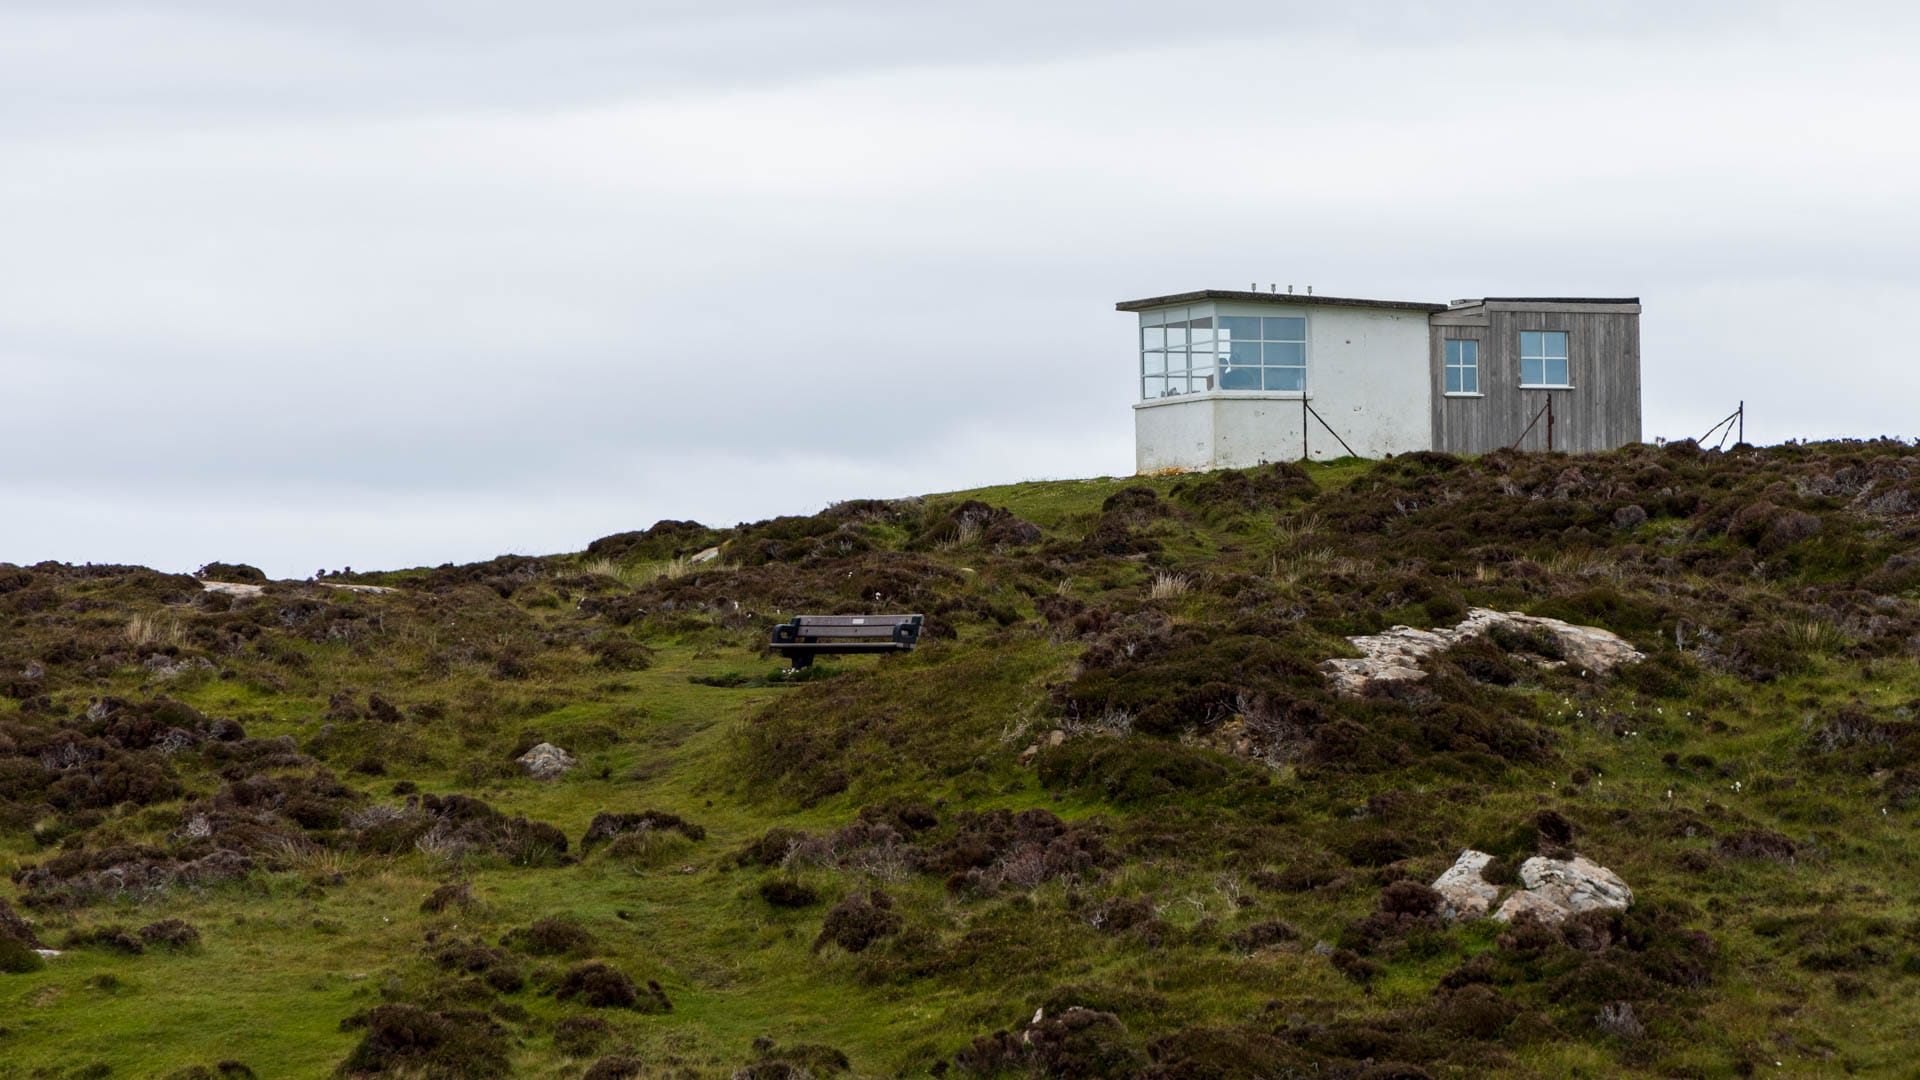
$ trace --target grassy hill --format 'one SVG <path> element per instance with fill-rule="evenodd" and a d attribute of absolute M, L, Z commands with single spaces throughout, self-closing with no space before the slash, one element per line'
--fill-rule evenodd
<path fill-rule="evenodd" d="M 282 582 L 243 597 L 133 566 L 0 566 L 0 879 L 0 1076 L 889 1076 L 1349 1077 L 1903 1074 L 1920 1039 L 1920 928 L 1913 842 L 1920 788 L 1920 450 L 1876 441 L 1704 452 L 1689 443 L 1600 455 L 1433 455 L 1182 477 L 1033 483 L 894 502 L 862 501 L 723 531 L 681 521 L 600 539 L 578 554 L 353 576 L 382 593 Z M 1608 628 L 1648 655 L 1607 677 L 1539 662 L 1550 646 L 1495 637 L 1431 659 L 1427 678 L 1357 698 L 1335 695 L 1318 663 L 1355 653 L 1345 638 L 1397 625 L 1450 625 L 1480 605 Z M 1618 872 L 1637 894 L 1629 912 L 1550 927 L 1439 920 L 1421 890 L 1470 846 L 1507 869 L 1532 854 L 1577 852 Z M 911 656 L 833 661 L 791 674 L 763 648 L 771 625 L 795 612 L 908 611 L 928 615 L 928 636 Z M 540 741 L 565 747 L 580 765 L 558 781 L 526 778 L 514 758 Z"/>

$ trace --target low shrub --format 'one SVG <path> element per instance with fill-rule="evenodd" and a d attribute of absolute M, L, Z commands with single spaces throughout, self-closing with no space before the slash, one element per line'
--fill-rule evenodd
<path fill-rule="evenodd" d="M 200 947 L 202 939 L 199 931 L 189 923 L 178 919 L 167 919 L 148 924 L 137 931 L 138 938 L 148 946 L 176 951 L 195 951 Z"/>
<path fill-rule="evenodd" d="M 1205 793 L 1225 786 L 1231 778 L 1233 762 L 1218 753 L 1176 743 L 1144 738 L 1076 739 L 1044 750 L 1035 761 L 1040 782 L 1051 789 L 1081 791 L 1124 806 L 1185 794 Z"/>
<path fill-rule="evenodd" d="M 0 935 L 0 973 L 9 974 L 24 974 L 41 970 L 45 966 L 43 958 L 35 950 L 35 946 L 15 937 Z"/>
<path fill-rule="evenodd" d="M 671 1012 L 672 1006 L 659 983 L 649 980 L 642 989 L 627 974 L 603 962 L 593 961 L 572 967 L 564 975 L 555 990 L 556 998 L 563 1001 L 576 1001 L 593 1008 L 623 1008 L 653 1014 Z"/>
<path fill-rule="evenodd" d="M 589 955 L 597 946 L 596 938 L 570 915 L 555 915 L 541 918 L 528 926 L 508 931 L 501 939 L 501 945 L 536 956 Z"/>
<path fill-rule="evenodd" d="M 342 1031 L 364 1031 L 361 1040 L 336 1069 L 340 1075 L 420 1075 L 432 1077 L 486 1078 L 510 1074 L 509 1044 L 504 1030 L 481 1012 L 470 1010 L 432 1011 L 412 1004 L 388 1003 L 357 1013 L 342 1022 Z"/>
<path fill-rule="evenodd" d="M 904 925 L 903 918 L 894 911 L 892 898 L 882 890 L 874 889 L 866 893 L 850 893 L 829 911 L 812 948 L 817 952 L 830 942 L 851 953 L 861 952 L 880 939 L 898 933 Z"/>
<path fill-rule="evenodd" d="M 780 908 L 802 908 L 817 904 L 820 899 L 818 892 L 804 883 L 786 878 L 774 878 L 761 883 L 757 891 L 762 899 L 772 906 Z"/>
<path fill-rule="evenodd" d="M 554 1043 L 557 1050 L 571 1057 L 584 1057 L 599 1051 L 612 1038 L 612 1028 L 605 1020 L 595 1016 L 569 1015 L 556 1022 L 554 1032 Z"/>

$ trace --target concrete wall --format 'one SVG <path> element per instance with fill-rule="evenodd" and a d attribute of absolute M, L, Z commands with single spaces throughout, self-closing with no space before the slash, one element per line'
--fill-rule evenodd
<path fill-rule="evenodd" d="M 1433 428 L 1428 319 L 1424 311 L 1221 302 L 1217 306 L 1218 315 L 1304 316 L 1307 320 L 1307 397 L 1311 405 L 1359 456 L 1373 458 L 1431 447 Z M 1300 460 L 1302 413 L 1299 394 L 1218 391 L 1136 404 L 1137 470 L 1239 468 L 1275 460 Z M 1347 453 L 1319 421 L 1308 418 L 1307 445 L 1312 459 L 1339 458 Z"/>

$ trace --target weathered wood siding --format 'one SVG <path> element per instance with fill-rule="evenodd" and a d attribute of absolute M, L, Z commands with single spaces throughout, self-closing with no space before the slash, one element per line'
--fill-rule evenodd
<path fill-rule="evenodd" d="M 1578 452 L 1607 450 L 1640 441 L 1642 432 L 1638 306 L 1609 309 L 1595 304 L 1554 311 L 1541 306 L 1488 304 L 1434 315 L 1430 331 L 1434 447 L 1445 452 L 1478 454 L 1518 443 L 1520 449 L 1548 449 L 1547 419 L 1543 416 L 1527 430 L 1550 396 L 1553 400 L 1553 449 Z M 1568 335 L 1569 390 L 1520 389 L 1519 334 L 1530 330 L 1565 331 Z M 1480 397 L 1445 396 L 1444 342 L 1452 337 L 1478 340 Z"/>

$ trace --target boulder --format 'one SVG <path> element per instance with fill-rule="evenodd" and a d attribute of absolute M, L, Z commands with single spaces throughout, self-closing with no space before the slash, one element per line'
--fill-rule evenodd
<path fill-rule="evenodd" d="M 1521 631 L 1544 630 L 1552 635 L 1564 659 L 1556 663 L 1601 675 L 1618 666 L 1644 659 L 1644 655 L 1618 636 L 1598 627 L 1580 626 L 1549 618 L 1479 608 L 1471 609 L 1466 619 L 1452 627 L 1424 630 L 1400 625 L 1378 634 L 1348 637 L 1348 641 L 1363 654 L 1360 658 L 1334 658 L 1320 664 L 1338 692 L 1360 697 L 1375 683 L 1412 682 L 1427 677 L 1419 665 L 1427 657 L 1461 642 L 1490 634 L 1499 627 Z"/>
<path fill-rule="evenodd" d="M 1564 860 L 1536 856 L 1522 863 L 1519 875 L 1523 889 L 1508 898 L 1495 914 L 1496 920 L 1509 921 L 1523 913 L 1531 912 L 1550 924 L 1558 923 L 1570 915 L 1591 910 L 1625 911 L 1632 903 L 1633 895 L 1626 883 L 1610 870 L 1579 856 Z"/>
<path fill-rule="evenodd" d="M 1580 856 L 1565 860 L 1534 857 L 1523 863 L 1519 872 L 1520 886 L 1495 907 L 1502 890 L 1484 879 L 1483 871 L 1494 857 L 1469 848 L 1430 886 L 1444 899 L 1439 914 L 1450 921 L 1482 917 L 1492 910 L 1494 918 L 1505 923 L 1529 914 L 1552 926 L 1573 914 L 1590 910 L 1627 910 L 1634 897 L 1626 883 L 1610 870 Z"/>
<path fill-rule="evenodd" d="M 565 750 L 550 743 L 543 742 L 533 747 L 517 759 L 529 777 L 538 780 L 549 780 L 559 778 L 577 766 L 577 760 Z"/>
<path fill-rule="evenodd" d="M 1450 921 L 1481 917 L 1487 913 L 1500 893 L 1499 887 L 1485 881 L 1482 875 L 1484 869 L 1493 859 L 1492 855 L 1472 849 L 1463 850 L 1454 865 L 1433 882 L 1431 887 L 1442 896 L 1441 917 Z"/>

